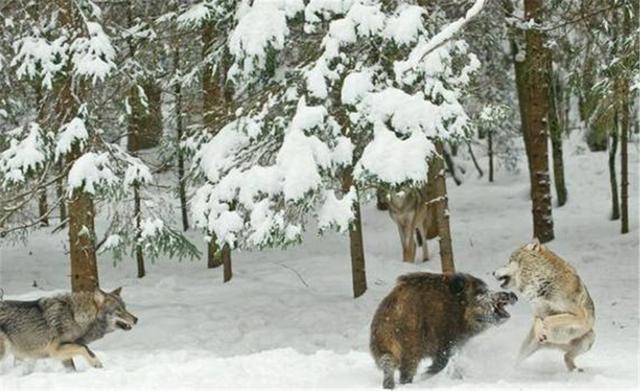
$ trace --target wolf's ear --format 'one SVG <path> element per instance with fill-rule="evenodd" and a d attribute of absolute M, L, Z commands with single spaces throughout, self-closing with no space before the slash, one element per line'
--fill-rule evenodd
<path fill-rule="evenodd" d="M 113 295 L 119 296 L 121 295 L 122 287 L 119 287 L 110 293 Z"/>
<path fill-rule="evenodd" d="M 466 280 L 464 276 L 459 274 L 454 274 L 451 278 L 450 282 L 449 283 L 449 287 L 450 291 L 454 294 L 458 294 L 462 292 L 464 289 L 466 284 Z"/>
<path fill-rule="evenodd" d="M 536 252 L 540 252 L 544 247 L 540 242 L 538 238 L 536 236 L 526 247 L 527 250 Z"/>
<path fill-rule="evenodd" d="M 100 306 L 104 303 L 105 297 L 103 292 L 98 288 L 96 288 L 94 292 L 94 300 L 97 305 Z"/>

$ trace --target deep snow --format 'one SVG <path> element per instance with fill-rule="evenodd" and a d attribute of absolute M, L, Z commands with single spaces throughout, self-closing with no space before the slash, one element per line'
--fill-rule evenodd
<path fill-rule="evenodd" d="M 436 240 L 429 242 L 433 260 L 425 264 L 402 264 L 396 229 L 386 212 L 378 212 L 372 203 L 364 207 L 364 231 L 369 289 L 362 298 L 352 299 L 347 237 L 331 234 L 319 238 L 310 232 L 304 244 L 284 251 L 234 252 L 234 279 L 223 285 L 220 269 L 208 270 L 204 263 L 163 259 L 147 266 L 148 276 L 136 280 L 134 260 L 128 258 L 115 265 L 109 256 L 100 256 L 101 285 L 107 290 L 123 284 L 123 295 L 131 311 L 141 319 L 131 332 L 114 332 L 91 346 L 103 362 L 105 369 L 91 369 L 78 358 L 79 373 L 66 373 L 57 362 L 17 363 L 8 358 L 0 363 L 0 389 L 124 389 L 257 388 L 380 388 L 382 377 L 368 354 L 369 323 L 379 301 L 391 289 L 398 274 L 419 270 L 440 271 Z M 559 351 L 540 351 L 518 368 L 513 367 L 514 358 L 531 322 L 531 307 L 522 300 L 509 310 L 513 316 L 506 324 L 488 331 L 469 342 L 444 372 L 428 380 L 417 379 L 406 388 L 634 388 L 638 386 L 638 154 L 635 145 L 630 144 L 630 197 L 631 233 L 621 236 L 619 221 L 609 221 L 607 154 L 587 152 L 573 143 L 566 146 L 565 157 L 569 191 L 569 204 L 553 210 L 556 238 L 549 246 L 576 267 L 593 296 L 596 307 L 596 342 L 592 350 L 575 360 L 585 373 L 567 373 Z M 454 252 L 458 270 L 471 272 L 497 288 L 490 272 L 505 263 L 511 251 L 531 238 L 530 203 L 528 199 L 527 172 L 514 175 L 498 171 L 496 182 L 490 185 L 485 177 L 477 180 L 470 164 L 464 185 L 457 187 L 449 181 Z M 66 231 L 53 235 L 45 230 L 34 234 L 27 246 L 3 247 L 0 253 L 0 284 L 7 299 L 30 299 L 68 289 L 68 262 L 65 250 Z"/>

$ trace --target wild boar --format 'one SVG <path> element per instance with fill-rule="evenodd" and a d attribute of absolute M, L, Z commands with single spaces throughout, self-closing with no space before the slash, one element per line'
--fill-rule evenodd
<path fill-rule="evenodd" d="M 490 326 L 500 324 L 510 317 L 504 307 L 508 304 L 513 304 L 517 299 L 513 293 L 490 291 L 483 281 L 468 274 L 437 274 L 421 272 L 400 276 L 394 289 L 381 302 L 371 322 L 370 349 L 377 365 L 384 373 L 383 388 L 395 388 L 394 374 L 396 370 L 400 370 L 400 384 L 410 383 L 415 375 L 419 362 L 425 358 L 431 358 L 432 362 L 427 371 L 428 375 L 436 374 L 445 368 L 454 349 Z"/>

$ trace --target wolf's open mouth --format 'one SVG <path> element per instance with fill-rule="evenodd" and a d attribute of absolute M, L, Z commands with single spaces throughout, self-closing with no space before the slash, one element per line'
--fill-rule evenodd
<path fill-rule="evenodd" d="M 510 276 L 506 275 L 496 278 L 501 282 L 500 285 L 502 288 L 506 288 L 510 281 Z"/>
<path fill-rule="evenodd" d="M 132 329 L 132 327 L 131 325 L 124 322 L 118 321 L 116 321 L 116 326 L 117 326 L 122 329 L 127 331 Z"/>

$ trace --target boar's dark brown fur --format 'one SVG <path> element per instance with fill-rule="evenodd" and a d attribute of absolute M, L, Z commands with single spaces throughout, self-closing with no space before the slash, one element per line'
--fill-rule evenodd
<path fill-rule="evenodd" d="M 447 364 L 453 348 L 462 344 L 470 337 L 509 316 L 503 308 L 503 304 L 515 302 L 513 294 L 489 292 L 483 281 L 467 274 L 447 274 L 413 273 L 399 277 L 394 289 L 380 304 L 371 323 L 370 349 L 377 365 L 384 371 L 383 388 L 394 388 L 394 372 L 399 369 L 401 383 L 408 383 L 412 381 L 419 363 L 423 358 L 432 358 L 432 363 L 426 373 L 431 375 L 440 372 Z"/>

